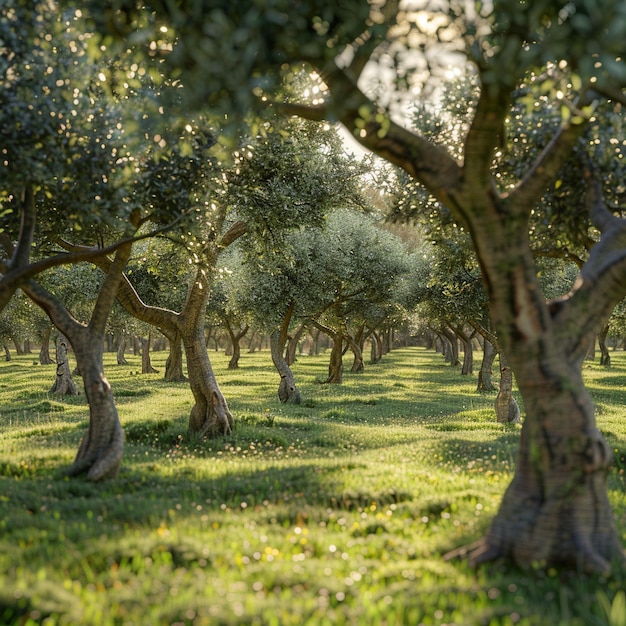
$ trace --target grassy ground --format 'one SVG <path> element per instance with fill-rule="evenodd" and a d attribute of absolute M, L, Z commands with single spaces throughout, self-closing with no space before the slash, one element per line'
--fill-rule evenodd
<path fill-rule="evenodd" d="M 625 570 L 605 581 L 551 571 L 522 572 L 502 562 L 472 572 L 463 560 L 444 561 L 441 554 L 477 539 L 486 528 L 512 475 L 519 428 L 494 423 L 493 396 L 475 393 L 476 380 L 444 364 L 441 356 L 415 347 L 394 352 L 361 375 L 347 375 L 343 386 L 321 386 L 328 357 L 301 357 L 293 368 L 305 400 L 300 407 L 281 406 L 277 399 L 277 379 L 268 352 L 242 355 L 240 370 L 228 371 L 224 354 L 209 354 L 236 421 L 234 436 L 211 442 L 190 439 L 185 431 L 192 398 L 187 385 L 163 383 L 158 375 L 141 375 L 138 358 L 129 356 L 130 366 L 106 365 L 127 437 L 124 466 L 117 481 L 96 485 L 62 476 L 62 468 L 71 463 L 85 429 L 87 412 L 84 397 L 65 399 L 48 396 L 55 366 L 35 365 L 31 354 L 0 365 L 0 624 L 150 625 L 289 624 L 589 625 L 626 625 Z M 617 466 L 610 476 L 610 493 L 621 534 L 626 534 L 626 508 L 623 466 L 626 453 L 626 423 L 623 419 L 626 355 L 615 352 L 611 370 L 586 364 L 586 375 L 596 399 L 599 425 L 616 451 Z M 162 371 L 164 353 L 156 353 L 152 363 Z"/>

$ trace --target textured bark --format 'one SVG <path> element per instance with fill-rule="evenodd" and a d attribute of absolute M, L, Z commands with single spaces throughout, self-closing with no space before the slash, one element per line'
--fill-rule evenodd
<path fill-rule="evenodd" d="M 496 420 L 501 423 L 520 423 L 521 419 L 519 406 L 512 394 L 513 384 L 513 374 L 504 356 L 500 353 L 500 384 L 498 393 L 495 402 Z"/>
<path fill-rule="evenodd" d="M 58 299 L 32 280 L 24 288 L 27 295 L 43 308 L 54 324 L 69 340 L 74 350 L 78 368 L 82 375 L 85 394 L 89 404 L 89 429 L 82 441 L 73 464 L 67 469 L 67 476 L 86 474 L 88 480 L 97 481 L 113 478 L 117 475 L 121 464 L 124 446 L 124 437 L 110 385 L 104 375 L 103 360 L 105 332 L 107 320 L 115 299 L 124 267 L 131 253 L 131 243 L 119 247 L 96 300 L 90 320 L 86 326 L 76 321 Z"/>
<path fill-rule="evenodd" d="M 347 336 L 348 345 L 353 353 L 354 357 L 353 362 L 351 369 L 351 373 L 358 373 L 363 372 L 365 368 L 364 364 L 363 355 L 362 351 L 358 342 L 351 337 Z"/>
<path fill-rule="evenodd" d="M 440 331 L 442 336 L 444 348 L 444 352 L 443 352 L 445 360 L 453 367 L 460 365 L 459 356 L 459 345 L 457 335 L 449 329 L 444 327 Z"/>
<path fill-rule="evenodd" d="M 187 382 L 187 378 L 183 372 L 183 355 L 182 340 L 180 333 L 176 328 L 166 334 L 169 346 L 169 353 L 166 362 L 164 380 L 171 382 Z"/>
<path fill-rule="evenodd" d="M 189 431 L 202 437 L 215 437 L 232 433 L 233 425 L 233 418 L 215 377 L 208 355 L 204 329 L 205 314 L 208 300 L 209 284 L 203 272 L 198 270 L 195 280 L 190 289 L 184 309 L 180 316 L 180 331 L 183 341 L 186 357 L 189 382 L 195 402 L 190 414 L 189 423 Z"/>
<path fill-rule="evenodd" d="M 119 471 L 123 455 L 124 443 L 124 436 L 117 412 L 111 387 L 104 374 L 103 361 L 102 339 L 90 332 L 80 332 L 73 344 L 79 369 L 82 373 L 84 389 L 89 405 L 90 415 L 88 432 L 83 438 L 76 457 L 73 463 L 66 472 L 68 476 L 75 476 L 85 473 L 88 480 L 95 481 L 115 478 Z"/>
<path fill-rule="evenodd" d="M 128 362 L 125 357 L 125 351 L 127 343 L 127 337 L 126 333 L 120 333 L 116 356 L 118 365 L 128 365 Z"/>
<path fill-rule="evenodd" d="M 153 367 L 151 363 L 150 352 L 152 340 L 152 335 L 150 331 L 147 338 L 142 338 L 141 341 L 142 372 L 142 374 L 147 374 L 158 373 L 158 371 Z"/>
<path fill-rule="evenodd" d="M 326 383 L 331 384 L 341 384 L 343 379 L 343 335 L 334 332 L 332 336 L 333 344 L 330 357 L 328 376 Z"/>
<path fill-rule="evenodd" d="M 55 380 L 49 392 L 50 394 L 65 395 L 78 395 L 78 391 L 72 377 L 67 353 L 68 345 L 68 339 L 59 333 L 56 342 L 56 364 L 57 364 Z"/>
<path fill-rule="evenodd" d="M 5 360 L 6 362 L 10 362 L 11 360 L 11 354 L 9 349 L 7 345 L 5 343 L 4 347 L 5 355 Z"/>
<path fill-rule="evenodd" d="M 493 365 L 496 355 L 496 351 L 491 341 L 484 339 L 483 348 L 483 356 L 480 370 L 478 374 L 478 378 L 477 391 L 482 392 L 490 392 L 496 389 L 492 379 L 492 371 Z"/>
<path fill-rule="evenodd" d="M 305 330 L 305 326 L 306 325 L 302 324 L 291 337 L 288 338 L 287 347 L 285 353 L 285 359 L 286 363 L 290 366 L 295 362 L 296 356 L 296 352 L 301 338 Z"/>
<path fill-rule="evenodd" d="M 53 361 L 50 355 L 49 347 L 51 334 L 52 330 L 52 326 L 47 326 L 42 333 L 41 338 L 41 345 L 39 355 L 39 363 L 42 365 L 49 365 L 53 363 Z"/>
<path fill-rule="evenodd" d="M 284 345 L 281 330 L 277 329 L 270 334 L 270 345 L 272 360 L 280 376 L 280 381 L 278 391 L 279 400 L 283 403 L 297 404 L 301 404 L 301 395 L 295 383 L 295 379 L 291 370 L 284 357 Z"/>
<path fill-rule="evenodd" d="M 609 327 L 607 323 L 601 330 L 598 334 L 598 343 L 601 354 L 600 365 L 607 367 L 607 368 L 611 366 L 611 359 L 609 350 L 606 343 L 606 339 L 608 334 Z"/>

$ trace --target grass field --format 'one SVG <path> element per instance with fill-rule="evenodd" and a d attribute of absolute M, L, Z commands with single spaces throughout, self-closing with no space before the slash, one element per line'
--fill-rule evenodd
<path fill-rule="evenodd" d="M 210 353 L 218 379 L 237 422 L 233 436 L 215 441 L 191 440 L 185 431 L 192 398 L 187 385 L 162 382 L 164 353 L 154 353 L 153 363 L 162 374 L 141 376 L 139 357 L 128 356 L 130 366 L 114 366 L 114 355 L 107 355 L 107 376 L 112 384 L 127 440 L 123 467 L 117 480 L 101 484 L 63 477 L 62 469 L 71 463 L 86 427 L 85 397 L 60 398 L 47 395 L 56 368 L 34 364 L 34 354 L 0 363 L 0 624 L 142 625 L 411 625 L 626 625 L 626 570 L 617 570 L 610 579 L 595 579 L 552 570 L 523 572 L 504 562 L 472 571 L 463 560 L 443 561 L 442 554 L 481 537 L 512 475 L 520 427 L 496 424 L 492 409 L 494 396 L 476 394 L 476 380 L 446 365 L 440 355 L 416 347 L 394 351 L 359 375 L 346 375 L 343 386 L 319 385 L 327 370 L 327 356 L 301 357 L 293 367 L 305 401 L 298 407 L 280 405 L 269 352 L 242 355 L 240 370 L 227 371 L 224 353 Z M 626 455 L 626 353 L 613 353 L 611 370 L 585 364 L 586 378 L 596 400 L 599 426 L 616 452 L 616 466 L 608 481 L 621 536 L 626 535 L 626 504 L 623 468 Z"/>

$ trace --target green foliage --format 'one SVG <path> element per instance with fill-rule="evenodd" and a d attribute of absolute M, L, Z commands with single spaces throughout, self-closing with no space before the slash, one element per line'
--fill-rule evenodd
<path fill-rule="evenodd" d="M 0 366 L 0 401 L 13 410 L 0 414 L 0 582 L 0 619 L 7 625 L 48 622 L 55 624 L 199 624 L 356 624 L 456 623 L 474 625 L 620 624 L 625 571 L 618 569 L 612 579 L 597 579 L 556 571 L 520 571 L 506 564 L 470 571 L 462 560 L 442 561 L 442 554 L 481 536 L 512 475 L 519 428 L 495 423 L 491 397 L 474 393 L 475 384 L 445 365 L 440 355 L 412 348 L 394 351 L 359 376 L 347 376 L 342 387 L 318 386 L 314 380 L 326 370 L 326 357 L 299 357 L 293 367 L 305 394 L 316 402 L 298 406 L 282 406 L 274 396 L 274 374 L 268 352 L 241 355 L 241 369 L 230 373 L 224 353 L 212 355 L 216 374 L 237 418 L 233 435 L 220 440 L 202 441 L 185 434 L 191 401 L 185 384 L 167 384 L 146 374 L 128 378 L 126 369 L 107 359 L 106 371 L 116 393 L 127 436 L 125 462 L 118 480 L 101 484 L 65 479 L 58 469 L 73 459 L 87 413 L 84 397 L 49 401 L 46 391 L 55 366 L 35 367 L 27 356 Z M 620 396 L 626 371 L 624 355 L 614 352 L 611 372 L 589 363 L 584 372 L 599 409 L 599 424 L 620 459 L 626 454 Z M 618 466 L 609 476 L 610 494 L 623 535 L 624 469 Z M 152 360 L 161 368 L 165 354 L 156 352 Z M 132 366 L 138 367 L 138 357 L 128 355 Z"/>

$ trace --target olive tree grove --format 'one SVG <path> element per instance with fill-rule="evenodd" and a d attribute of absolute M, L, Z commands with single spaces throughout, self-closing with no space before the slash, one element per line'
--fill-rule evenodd
<path fill-rule="evenodd" d="M 271 104 L 278 113 L 341 122 L 361 145 L 402 168 L 455 216 L 470 234 L 486 288 L 493 325 L 516 378 L 526 410 L 515 476 L 483 541 L 470 552 L 473 564 L 508 556 L 524 567 L 536 562 L 560 563 L 592 571 L 608 572 L 611 559 L 623 554 L 608 499 L 605 475 L 612 456 L 595 423 L 593 404 L 582 380 L 581 366 L 591 336 L 603 325 L 626 292 L 626 229 L 620 214 L 603 200 L 611 181 L 594 174 L 595 142 L 606 141 L 602 132 L 585 144 L 586 207 L 592 223 L 589 232 L 595 242 L 570 293 L 549 303 L 541 289 L 530 244 L 529 221 L 545 193 L 560 180 L 586 130 L 600 126 L 595 108 L 608 106 L 620 120 L 625 99 L 626 74 L 621 56 L 626 35 L 626 4 L 614 0 L 522 3 L 511 0 L 471 3 L 333 1 L 299 2 L 297 12 L 289 0 L 263 2 L 218 0 L 208 8 L 199 0 L 172 3 L 153 0 L 148 11 L 130 0 L 117 0 L 105 11 L 92 6 L 97 29 L 122 38 L 140 23 L 154 25 L 145 38 L 168 42 L 163 64 L 177 71 L 196 107 L 222 104 L 236 119 L 236 113 Z M 462 72 L 477 74 L 480 91 L 454 154 L 403 123 L 396 105 L 432 98 L 448 79 L 446 67 L 453 59 Z M 534 75 L 560 120 L 545 145 L 524 144 L 532 159 L 523 172 L 504 161 L 507 176 L 493 167 L 497 153 L 508 148 L 506 128 L 521 97 L 532 108 L 534 99 L 518 87 Z M 275 87 L 304 70 L 310 75 L 313 87 L 298 100 L 281 98 Z M 613 163 L 621 167 L 622 143 L 615 147 Z M 548 220 L 559 219 L 553 212 L 545 213 Z M 210 27 L 219 19 L 220 29 Z M 568 201 L 561 208 L 568 215 Z"/>

